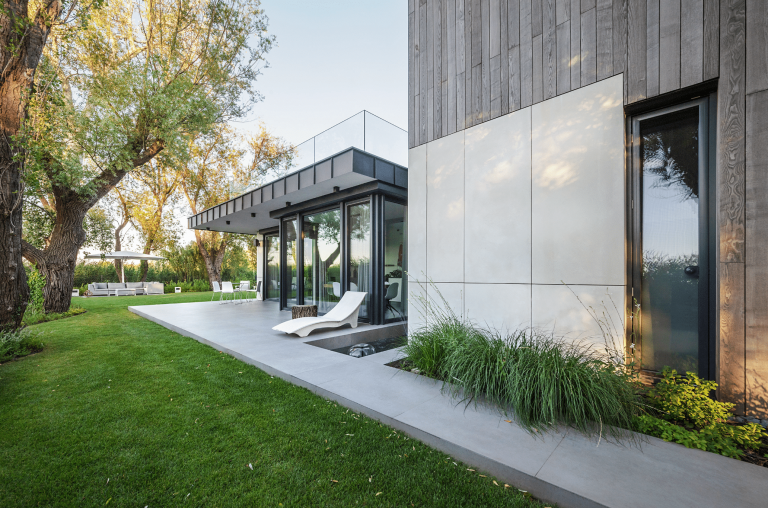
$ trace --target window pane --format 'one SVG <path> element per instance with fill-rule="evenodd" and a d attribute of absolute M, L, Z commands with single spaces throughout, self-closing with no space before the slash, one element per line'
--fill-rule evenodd
<path fill-rule="evenodd" d="M 287 298 L 286 303 L 289 308 L 297 303 L 296 297 L 297 257 L 297 219 L 283 221 L 285 244 L 286 268 L 286 284 Z"/>
<path fill-rule="evenodd" d="M 405 272 L 406 268 L 406 252 L 405 248 L 407 235 L 406 226 L 406 206 L 389 201 L 385 201 L 384 226 L 385 265 L 384 269 L 385 275 L 385 320 L 396 319 L 406 319 L 406 299 L 407 293 Z"/>
<path fill-rule="evenodd" d="M 641 123 L 642 201 L 642 292 L 641 300 L 642 358 L 644 368 L 658 371 L 668 366 L 681 372 L 698 370 L 699 219 L 698 108 L 692 108 L 654 118 Z"/>
<path fill-rule="evenodd" d="M 325 313 L 332 309 L 341 297 L 340 272 L 341 245 L 340 216 L 340 210 L 336 209 L 305 216 L 303 220 L 304 292 L 304 303 L 318 305 L 318 313 Z"/>
<path fill-rule="evenodd" d="M 266 299 L 279 300 L 280 276 L 280 244 L 278 236 L 265 236 L 266 247 L 267 269 L 267 279 L 265 283 Z"/>
<path fill-rule="evenodd" d="M 349 248 L 350 252 L 349 259 L 349 290 L 369 293 L 366 297 L 365 301 L 360 310 L 359 317 L 367 319 L 369 315 L 371 265 L 370 261 L 371 253 L 371 220 L 369 203 L 363 203 L 348 207 Z"/>

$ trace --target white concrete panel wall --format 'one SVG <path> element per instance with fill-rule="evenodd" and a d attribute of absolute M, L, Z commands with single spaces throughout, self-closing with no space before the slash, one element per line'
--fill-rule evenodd
<path fill-rule="evenodd" d="M 616 76 L 412 149 L 409 170 L 409 261 L 412 276 L 423 270 L 434 285 L 427 288 L 427 296 L 434 304 L 438 290 L 455 312 L 481 325 L 507 331 L 533 326 L 575 338 L 590 338 L 600 342 L 600 329 L 585 305 L 602 319 L 619 321 L 613 325 L 621 334 L 625 292 L 625 198 L 623 88 L 622 76 Z M 410 314 L 411 330 L 417 324 Z"/>

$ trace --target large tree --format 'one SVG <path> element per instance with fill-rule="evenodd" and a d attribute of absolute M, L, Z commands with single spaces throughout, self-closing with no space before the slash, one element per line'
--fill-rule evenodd
<path fill-rule="evenodd" d="M 189 160 L 184 164 L 178 166 L 181 187 L 193 214 L 220 203 L 260 183 L 269 175 L 279 175 L 286 172 L 295 157 L 295 148 L 269 133 L 263 123 L 255 135 L 242 140 L 229 126 L 221 124 L 210 133 L 198 136 L 191 144 Z M 197 246 L 204 260 L 210 283 L 221 282 L 222 265 L 227 248 L 235 235 L 210 231 L 202 231 L 194 229 Z"/>
<path fill-rule="evenodd" d="M 23 132 L 38 65 L 52 29 L 65 26 L 68 20 L 79 18 L 78 14 L 88 10 L 88 6 L 82 8 L 77 1 L 47 0 L 32 2 L 25 0 L 3 0 L 0 9 L 0 329 L 14 328 L 20 325 L 29 295 L 22 259 L 22 218 L 24 191 L 24 170 L 26 154 Z"/>
<path fill-rule="evenodd" d="M 87 25 L 74 36 L 57 38 L 47 51 L 41 69 L 45 69 L 45 85 L 36 89 L 29 139 L 33 156 L 28 184 L 45 188 L 53 197 L 57 220 L 44 250 L 23 242 L 23 255 L 37 266 L 46 279 L 44 294 L 46 312 L 61 312 L 69 308 L 76 256 L 85 239 L 83 220 L 90 209 L 130 172 L 149 163 L 164 150 L 183 160 L 190 139 L 218 123 L 242 116 L 260 96 L 253 88 L 265 55 L 274 39 L 267 35 L 267 20 L 258 0 L 115 0 L 92 14 Z"/>

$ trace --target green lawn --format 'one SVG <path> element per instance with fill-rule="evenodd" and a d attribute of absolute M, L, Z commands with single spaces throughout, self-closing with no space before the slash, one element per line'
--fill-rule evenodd
<path fill-rule="evenodd" d="M 540 507 L 519 492 L 471 470 L 449 457 L 374 421 L 196 342 L 128 312 L 127 305 L 198 301 L 210 299 L 210 293 L 173 295 L 77 299 L 88 313 L 31 327 L 43 334 L 44 352 L 0 365 L 0 506 L 238 506 L 469 506 Z"/>

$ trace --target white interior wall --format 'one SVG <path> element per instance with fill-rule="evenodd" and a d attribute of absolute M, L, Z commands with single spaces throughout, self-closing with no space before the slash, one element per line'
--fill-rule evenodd
<path fill-rule="evenodd" d="M 435 301 L 438 290 L 453 310 L 483 325 L 509 330 L 533 325 L 562 334 L 584 337 L 596 335 L 597 326 L 584 305 L 602 315 L 604 308 L 617 319 L 621 319 L 612 306 L 623 308 L 625 277 L 625 209 L 624 122 L 621 75 L 594 84 L 409 150 L 409 272 L 411 280 L 425 284 L 428 298 Z M 409 328 L 414 330 L 422 323 L 417 312 L 409 311 Z M 410 283 L 411 293 L 418 291 L 418 284 Z"/>

